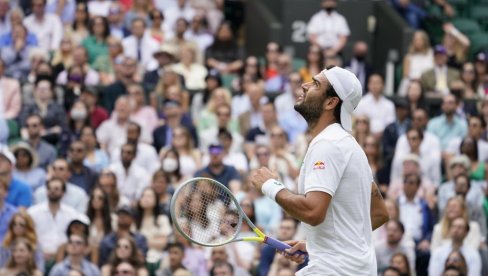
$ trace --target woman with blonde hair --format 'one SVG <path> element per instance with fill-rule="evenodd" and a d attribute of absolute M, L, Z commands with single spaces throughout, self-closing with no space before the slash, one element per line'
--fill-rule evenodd
<path fill-rule="evenodd" d="M 449 59 L 447 65 L 454 68 L 461 69 L 463 65 L 467 58 L 467 52 L 469 48 L 470 44 L 469 38 L 462 33 L 451 23 L 446 23 L 443 25 L 444 35 L 442 41 L 442 45 L 446 48 Z"/>
<path fill-rule="evenodd" d="M 14 244 L 14 240 L 21 238 L 26 239 L 32 246 L 34 254 L 34 259 L 38 269 L 42 271 L 44 270 L 44 262 L 43 253 L 38 243 L 33 221 L 32 219 L 25 210 L 20 210 L 15 214 L 10 221 L 7 232 L 3 241 L 2 247 L 0 247 L 0 267 L 4 267 L 9 259 L 12 255 L 13 251 L 12 250 Z"/>
<path fill-rule="evenodd" d="M 480 226 L 476 221 L 470 221 L 469 219 L 468 210 L 463 197 L 459 196 L 454 196 L 448 200 L 444 213 L 442 217 L 438 223 L 434 227 L 432 237 L 431 248 L 431 252 L 450 241 L 449 233 L 449 229 L 453 220 L 457 218 L 462 217 L 467 221 L 469 221 L 469 226 L 470 229 L 464 241 L 464 245 L 470 246 L 477 249 L 484 240 L 481 233 Z"/>
<path fill-rule="evenodd" d="M 41 276 L 43 275 L 41 271 L 37 269 L 36 263 L 34 259 L 34 255 L 35 247 L 28 239 L 19 237 L 15 239 L 12 244 L 12 254 L 8 260 L 6 266 L 0 270 L 0 275 L 7 276 L 29 275 L 30 276 Z"/>
<path fill-rule="evenodd" d="M 198 91 L 205 89 L 205 78 L 207 75 L 208 71 L 203 65 L 196 62 L 196 53 L 194 47 L 184 46 L 180 51 L 180 62 L 173 66 L 173 70 L 177 73 L 183 76 L 185 80 L 185 85 L 188 90 Z"/>
<path fill-rule="evenodd" d="M 405 96 L 407 89 L 410 80 L 419 79 L 422 73 L 434 67 L 434 61 L 432 47 L 431 49 L 429 38 L 426 32 L 421 30 L 417 30 L 412 37 L 412 41 L 409 47 L 409 50 L 403 61 L 403 78 L 401 82 L 397 93 L 400 96 Z"/>
<path fill-rule="evenodd" d="M 205 130 L 209 128 L 213 127 L 218 124 L 217 119 L 216 111 L 218 107 L 225 104 L 231 106 L 231 93 L 225 88 L 220 87 L 215 89 L 211 95 L 207 103 L 202 112 L 195 117 L 194 120 L 200 134 Z"/>
<path fill-rule="evenodd" d="M 385 168 L 385 165 L 383 161 L 383 157 L 382 153 L 381 144 L 373 135 L 367 135 L 364 142 L 363 149 L 366 155 L 374 177 L 375 181 L 378 185 L 381 190 L 386 192 L 388 188 L 388 183 L 389 177 Z"/>
<path fill-rule="evenodd" d="M 353 135 L 356 140 L 361 147 L 364 148 L 367 136 L 371 135 L 370 125 L 370 121 L 368 116 L 364 115 L 360 115 L 355 117 L 353 131 Z"/>
<path fill-rule="evenodd" d="M 53 69 L 56 73 L 60 73 L 65 70 L 68 70 L 73 64 L 73 54 L 74 46 L 73 39 L 69 36 L 64 36 L 62 40 L 58 49 L 54 53 L 51 63 Z"/>

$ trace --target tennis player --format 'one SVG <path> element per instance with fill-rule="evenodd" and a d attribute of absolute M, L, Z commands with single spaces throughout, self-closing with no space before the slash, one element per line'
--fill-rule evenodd
<path fill-rule="evenodd" d="M 302 84 L 303 94 L 296 101 L 295 108 L 307 121 L 312 139 L 301 167 L 298 183 L 298 193 L 293 193 L 277 180 L 278 174 L 263 167 L 250 177 L 253 185 L 267 196 L 276 201 L 287 213 L 304 223 L 306 241 L 289 241 L 293 247 L 287 252 L 292 254 L 298 250 L 307 251 L 309 255 L 309 262 L 307 266 L 296 273 L 296 275 L 377 275 L 376 261 L 372 237 L 372 231 L 387 221 L 388 216 L 383 199 L 375 183 L 365 153 L 351 134 L 351 114 L 358 104 L 362 95 L 361 84 L 354 74 L 340 67 L 331 67 L 314 76 L 312 82 Z M 303 262 L 303 256 L 288 257 L 297 262 Z"/>

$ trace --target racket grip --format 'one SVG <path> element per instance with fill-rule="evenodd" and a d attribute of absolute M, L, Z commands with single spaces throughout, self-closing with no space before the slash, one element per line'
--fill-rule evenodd
<path fill-rule="evenodd" d="M 291 248 L 291 246 L 285 243 L 270 237 L 266 237 L 265 242 L 267 244 L 271 246 L 280 251 L 285 251 L 285 249 L 287 249 Z M 298 251 L 294 254 L 305 255 L 306 258 L 308 255 L 306 252 Z"/>

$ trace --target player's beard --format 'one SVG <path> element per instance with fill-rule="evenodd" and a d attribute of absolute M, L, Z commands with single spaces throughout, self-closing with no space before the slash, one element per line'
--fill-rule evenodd
<path fill-rule="evenodd" d="M 317 99 L 309 99 L 309 101 L 308 102 L 305 96 L 303 100 L 301 103 L 295 104 L 294 108 L 307 122 L 309 126 L 309 127 L 315 125 L 319 119 L 322 114 L 323 108 L 323 104 L 327 97 L 324 92 L 323 96 Z"/>

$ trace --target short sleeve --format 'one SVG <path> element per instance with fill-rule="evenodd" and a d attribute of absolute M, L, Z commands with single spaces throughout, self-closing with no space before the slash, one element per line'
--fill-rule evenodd
<path fill-rule="evenodd" d="M 348 154 L 336 144 L 330 141 L 319 141 L 313 146 L 309 152 L 309 156 L 307 159 L 305 171 L 306 175 L 305 176 L 304 190 L 305 194 L 312 191 L 318 191 L 325 192 L 333 196 L 337 189 L 347 164 Z"/>
<path fill-rule="evenodd" d="M 350 34 L 350 30 L 347 21 L 344 17 L 341 17 L 340 24 L 337 24 L 341 27 L 339 29 L 338 27 L 338 32 L 340 35 L 349 36 Z"/>
<path fill-rule="evenodd" d="M 314 15 L 309 22 L 307 26 L 307 32 L 309 36 L 312 35 L 316 34 L 320 31 L 318 27 L 319 27 L 320 22 L 318 22 L 319 20 L 317 17 L 317 15 Z"/>

